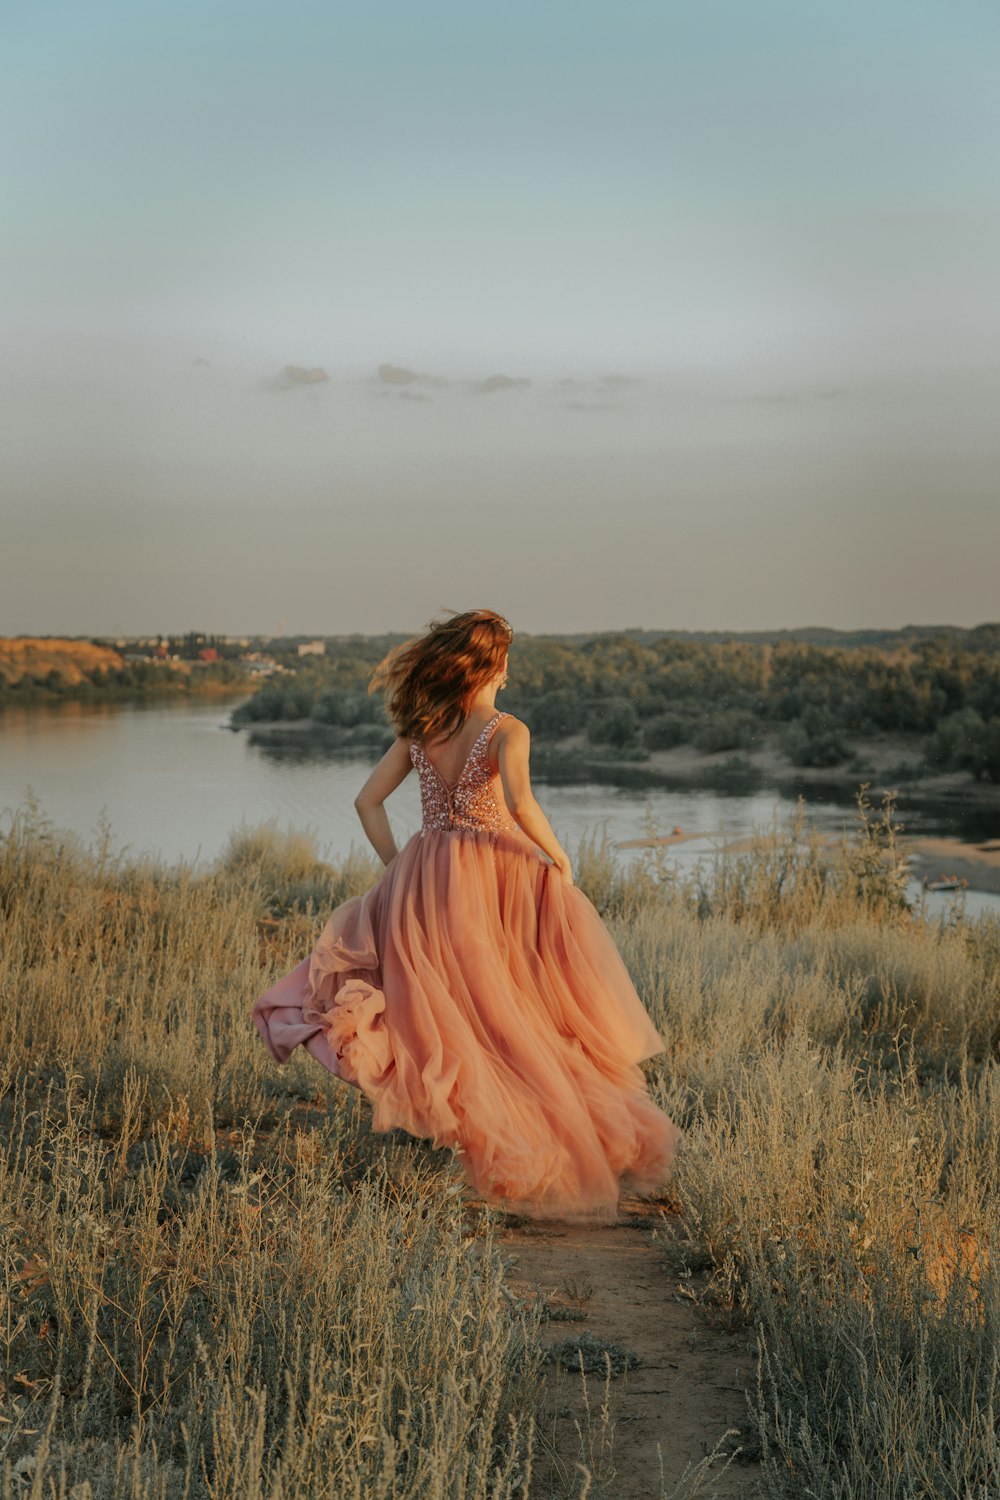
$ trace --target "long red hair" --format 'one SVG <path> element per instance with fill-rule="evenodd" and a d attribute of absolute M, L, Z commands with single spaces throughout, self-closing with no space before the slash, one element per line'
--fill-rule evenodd
<path fill-rule="evenodd" d="M 480 687 L 501 672 L 513 631 L 505 617 L 487 608 L 452 614 L 448 619 L 429 621 L 427 633 L 393 648 L 373 670 L 368 686 L 369 695 L 382 688 L 386 713 L 399 738 L 426 739 L 451 736 L 466 722 L 469 701 Z"/>

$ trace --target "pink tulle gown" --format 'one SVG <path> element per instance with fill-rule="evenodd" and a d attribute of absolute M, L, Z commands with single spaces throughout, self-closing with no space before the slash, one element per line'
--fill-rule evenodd
<path fill-rule="evenodd" d="M 498 711 L 481 732 L 456 783 L 448 785 L 415 739 L 409 749 L 421 783 L 422 826 L 387 865 L 374 887 L 334 908 L 310 955 L 257 1000 L 252 1015 L 265 1043 L 280 1064 L 301 1044 L 332 1073 L 363 1091 L 372 1102 L 374 1130 L 400 1129 L 455 1152 L 475 1193 L 493 1205 L 535 1218 L 614 1221 L 621 1187 L 642 1194 L 664 1186 L 681 1133 L 649 1096 L 639 1062 L 665 1049 L 596 908 L 578 887 L 568 884 L 507 813 L 498 772 L 489 765 L 489 742 L 504 713 Z"/>

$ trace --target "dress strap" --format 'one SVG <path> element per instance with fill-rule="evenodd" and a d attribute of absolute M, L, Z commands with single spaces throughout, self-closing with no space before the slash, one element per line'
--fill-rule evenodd
<path fill-rule="evenodd" d="M 497 715 L 487 726 L 484 732 L 482 742 L 482 749 L 484 757 L 488 756 L 490 742 L 497 728 L 504 717 L 511 717 L 504 711 L 498 711 Z"/>
<path fill-rule="evenodd" d="M 497 711 L 496 717 L 488 723 L 483 733 L 483 742 L 484 748 L 489 745 L 491 739 L 502 718 L 511 716 L 504 711 Z"/>

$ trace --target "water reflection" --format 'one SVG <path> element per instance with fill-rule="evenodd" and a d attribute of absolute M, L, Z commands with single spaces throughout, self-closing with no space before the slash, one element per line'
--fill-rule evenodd
<path fill-rule="evenodd" d="M 354 847 L 369 849 L 352 803 L 377 758 L 292 740 L 280 746 L 256 746 L 228 727 L 230 711 L 248 696 L 243 692 L 208 699 L 9 707 L 0 716 L 0 807 L 10 813 L 32 788 L 51 822 L 93 840 L 102 814 L 109 820 L 115 848 L 204 863 L 217 857 L 235 828 L 274 819 L 278 825 L 314 831 L 324 856 L 336 859 Z M 780 786 L 635 786 L 551 783 L 536 773 L 536 792 L 562 843 L 572 852 L 582 836 L 604 832 L 612 843 L 644 836 L 652 823 L 661 834 L 677 826 L 702 836 L 669 851 L 681 869 L 711 854 L 715 846 L 790 817 L 801 791 L 811 825 L 836 835 L 857 825 L 854 789 L 838 783 L 803 783 L 791 778 Z M 1000 836 L 1000 809 L 915 795 L 901 786 L 897 806 L 906 833 L 979 842 Z M 386 804 L 399 846 L 420 827 L 417 777 L 410 776 Z M 968 892 L 969 910 L 1000 909 L 1000 897 Z M 935 899 L 942 908 L 955 898 L 944 892 Z M 622 850 L 622 860 L 634 859 L 636 851 Z"/>

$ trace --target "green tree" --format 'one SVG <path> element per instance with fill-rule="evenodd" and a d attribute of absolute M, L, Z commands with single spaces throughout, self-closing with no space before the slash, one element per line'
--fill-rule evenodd
<path fill-rule="evenodd" d="M 587 737 L 594 744 L 608 744 L 620 747 L 631 743 L 635 740 L 639 726 L 639 717 L 633 704 L 623 697 L 612 697 L 602 704 L 592 707 L 587 718 Z"/>
<path fill-rule="evenodd" d="M 672 748 L 681 744 L 690 743 L 693 732 L 693 721 L 690 716 L 676 712 L 668 712 L 655 715 L 644 722 L 641 731 L 641 737 L 647 748 L 651 750 Z"/>

